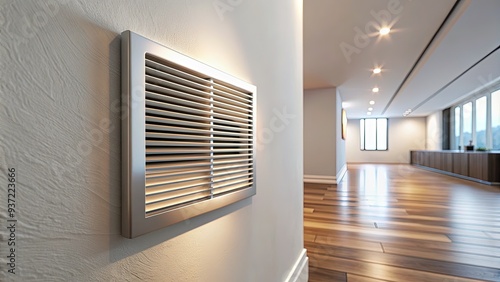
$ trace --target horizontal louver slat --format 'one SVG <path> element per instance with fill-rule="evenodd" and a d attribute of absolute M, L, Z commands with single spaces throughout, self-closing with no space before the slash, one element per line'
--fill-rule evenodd
<path fill-rule="evenodd" d="M 194 156 L 190 155 L 185 155 L 173 156 L 169 155 L 163 156 L 155 156 L 157 155 L 150 156 L 146 156 L 146 161 L 147 163 L 152 162 L 168 162 L 181 161 L 196 160 L 225 159 L 229 159 L 236 158 L 240 160 L 239 156 L 244 156 L 242 155 L 250 156 L 253 154 L 238 154 L 236 155 L 215 155 L 217 156 L 197 155 Z"/>
<path fill-rule="evenodd" d="M 180 154 L 190 154 L 209 153 L 213 151 L 208 148 L 204 149 L 195 149 L 187 147 L 188 148 L 146 148 L 146 154 L 149 155 L 158 155 L 163 154 L 167 155 Z M 217 152 L 226 153 L 234 153 L 249 152 L 253 150 L 249 148 L 244 149 L 238 148 L 234 148 L 236 149 L 227 149 L 217 150 Z"/>
<path fill-rule="evenodd" d="M 225 186 L 217 188 L 214 189 L 214 195 L 217 196 L 231 192 L 233 192 L 237 190 L 251 187 L 254 183 L 252 182 L 243 182 L 241 183 L 237 183 L 230 185 Z"/>
<path fill-rule="evenodd" d="M 179 132 L 197 134 L 209 134 L 212 132 L 209 130 L 202 130 L 184 126 L 185 127 L 179 126 L 169 126 L 149 124 L 147 125 L 146 126 L 146 130 L 150 131 L 163 132 Z M 248 132 L 243 133 L 232 130 L 227 129 L 225 130 L 220 130 L 214 131 L 214 134 L 225 135 L 242 136 L 247 137 L 247 138 L 252 136 L 253 135 L 246 133 Z"/>
<path fill-rule="evenodd" d="M 145 211 L 147 215 L 153 215 L 157 212 L 163 212 L 166 210 L 170 210 L 191 204 L 202 200 L 211 198 L 211 193 L 207 191 L 200 192 L 195 192 L 191 194 L 183 195 L 162 201 L 152 203 L 146 202 L 146 209 Z"/>
<path fill-rule="evenodd" d="M 184 163 L 179 162 L 177 163 L 147 163 L 146 166 L 146 175 L 154 173 L 161 173 L 167 171 L 175 170 L 180 169 L 198 169 L 201 167 L 206 167 L 206 170 L 210 170 L 210 168 L 211 162 L 207 161 L 192 161 L 188 163 L 184 162 Z"/>
<path fill-rule="evenodd" d="M 146 196 L 151 196 L 151 199 L 162 199 L 167 198 L 173 193 L 177 194 L 181 194 L 188 190 L 191 191 L 195 189 L 202 190 L 209 189 L 210 181 L 210 176 L 206 176 L 189 179 L 178 179 L 175 181 L 160 182 L 154 183 L 149 186 L 146 186 Z"/>
<path fill-rule="evenodd" d="M 164 109 L 146 108 L 146 114 L 149 114 L 150 116 L 169 117 L 178 118 L 184 120 L 195 121 L 210 122 L 214 122 L 222 124 L 241 127 L 246 128 L 252 127 L 252 125 L 247 123 L 231 121 L 218 118 L 212 118 L 205 116 L 200 116 L 172 111 Z"/>
<path fill-rule="evenodd" d="M 198 114 L 204 117 L 210 116 L 210 112 L 207 112 L 207 107 L 200 103 L 196 103 L 200 108 L 194 108 L 176 104 L 160 102 L 152 100 L 146 99 L 146 107 L 152 109 L 170 110 L 182 113 L 191 114 Z M 226 120 L 240 122 L 244 122 L 241 124 L 245 124 L 245 122 L 248 122 L 248 119 L 231 115 L 231 113 L 228 114 L 228 111 L 222 111 L 218 112 L 212 112 L 213 117 L 217 120 L 222 120 L 220 121 Z M 205 108 L 204 110 L 201 108 Z"/>
<path fill-rule="evenodd" d="M 170 142 L 150 140 L 146 140 L 146 146 L 150 146 L 151 147 L 155 146 L 162 147 L 170 147 L 174 146 L 187 147 L 196 147 L 200 146 L 203 147 L 210 143 L 194 142 L 188 142 L 180 141 L 176 140 L 175 142 Z M 231 143 L 216 143 L 211 145 L 215 148 L 218 147 L 235 147 L 235 144 Z M 247 146 L 247 147 L 251 146 L 251 142 L 247 144 L 243 143 L 238 145 L 240 146 L 239 147 L 243 146 Z"/>
<path fill-rule="evenodd" d="M 157 59 L 155 58 L 149 54 L 148 55 L 147 53 L 145 62 L 147 67 L 171 74 L 196 82 L 200 84 L 208 83 L 207 77 L 202 78 L 202 77 L 188 73 L 183 71 L 167 65 L 156 61 Z"/>
<path fill-rule="evenodd" d="M 223 142 L 228 141 L 240 142 L 247 141 L 251 141 L 251 139 L 249 138 L 224 137 L 216 137 L 208 135 L 194 135 L 182 134 L 166 133 L 150 132 L 146 132 L 146 138 L 162 139 L 169 140 L 186 140 L 184 141 L 190 140 L 219 141 Z M 240 144 L 236 143 L 234 143 L 238 145 Z"/>
<path fill-rule="evenodd" d="M 167 118 L 157 117 L 146 115 L 146 123 L 150 125 L 154 125 L 158 124 L 163 125 L 167 124 L 170 125 L 180 125 L 188 127 L 193 127 L 209 129 L 210 125 L 206 123 L 200 122 L 194 122 L 183 120 L 179 120 Z M 248 133 L 254 131 L 250 128 L 246 128 L 230 126 L 216 125 L 215 124 L 211 126 L 214 130 L 245 131 Z M 208 120 L 209 122 L 214 120 Z"/>
<path fill-rule="evenodd" d="M 210 83 L 207 81 L 196 81 L 184 78 L 181 74 L 171 73 L 160 71 L 150 67 L 146 67 L 146 82 L 154 84 L 157 83 L 161 85 L 163 81 L 164 82 L 172 82 L 178 85 L 182 85 L 188 87 L 203 91 L 206 90 L 210 91 Z"/>

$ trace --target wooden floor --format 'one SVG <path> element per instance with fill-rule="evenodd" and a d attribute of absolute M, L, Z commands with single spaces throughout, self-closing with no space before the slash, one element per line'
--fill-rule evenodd
<path fill-rule="evenodd" d="M 315 184 L 305 184 L 304 207 L 305 246 L 309 257 L 309 281 L 338 281 L 361 282 L 384 281 L 500 281 L 500 187 L 484 185 L 431 172 L 407 165 L 368 165 L 349 165 L 347 174 L 339 185 Z"/>

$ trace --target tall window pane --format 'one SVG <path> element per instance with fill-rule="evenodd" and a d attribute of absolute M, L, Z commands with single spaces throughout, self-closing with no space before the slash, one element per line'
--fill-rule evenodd
<path fill-rule="evenodd" d="M 470 102 L 463 105 L 463 142 L 464 146 L 467 146 L 472 139 L 472 102 Z"/>
<path fill-rule="evenodd" d="M 460 107 L 456 107 L 454 111 L 454 143 L 455 149 L 459 149 L 460 143 L 460 121 L 461 111 Z"/>
<path fill-rule="evenodd" d="M 388 122 L 386 118 L 382 118 L 378 119 L 372 118 L 374 119 L 360 119 L 360 150 L 388 150 L 388 142 L 387 138 L 388 134 Z"/>
<path fill-rule="evenodd" d="M 387 119 L 377 119 L 377 150 L 387 150 Z"/>
<path fill-rule="evenodd" d="M 366 120 L 362 119 L 360 121 L 360 148 L 361 150 L 365 150 L 365 141 L 364 143 L 365 137 L 364 133 L 365 131 L 365 121 Z"/>
<path fill-rule="evenodd" d="M 365 150 L 376 150 L 376 144 L 377 146 L 376 138 L 377 134 L 376 125 L 376 120 L 374 119 L 365 119 Z"/>
<path fill-rule="evenodd" d="M 492 123 L 492 136 L 493 138 L 492 149 L 496 150 L 500 150 L 500 90 L 497 90 L 491 94 L 491 101 Z"/>
<path fill-rule="evenodd" d="M 487 100 L 486 96 L 484 96 L 476 100 L 476 105 L 475 103 L 476 111 L 476 137 L 475 146 L 478 148 L 486 148 L 486 138 L 487 116 Z"/>

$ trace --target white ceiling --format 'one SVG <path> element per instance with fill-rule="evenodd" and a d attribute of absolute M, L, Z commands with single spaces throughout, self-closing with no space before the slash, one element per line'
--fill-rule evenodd
<path fill-rule="evenodd" d="M 412 109 L 410 117 L 427 115 L 450 106 L 476 90 L 485 87 L 500 77 L 500 0 L 346 0 L 304 0 L 304 89 L 338 87 L 349 118 L 358 118 L 367 117 L 368 107 L 373 107 L 372 117 L 402 117 L 406 109 Z M 377 27 L 391 25 L 391 34 L 382 36 L 375 32 Z M 382 73 L 374 76 L 372 69 L 376 66 L 382 66 Z M 371 89 L 376 86 L 380 88 L 379 93 L 372 93 Z M 375 105 L 369 106 L 369 100 L 375 100 Z"/>

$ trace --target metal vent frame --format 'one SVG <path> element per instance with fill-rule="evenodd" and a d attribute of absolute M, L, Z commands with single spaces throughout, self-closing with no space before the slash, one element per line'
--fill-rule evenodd
<path fill-rule="evenodd" d="M 256 87 L 250 84 L 179 53 L 130 31 L 125 31 L 121 33 L 122 83 L 122 186 L 122 237 L 133 238 L 182 221 L 223 207 L 252 196 L 256 194 Z M 218 86 L 223 87 L 229 86 L 251 94 L 250 114 L 248 118 L 248 122 L 250 129 L 249 144 L 248 157 L 250 161 L 248 165 L 252 181 L 245 187 L 240 188 L 217 194 L 211 193 L 211 198 L 200 200 L 195 202 L 163 209 L 150 214 L 146 213 L 146 134 L 146 56 L 153 56 L 168 63 L 179 67 L 184 71 L 192 72 L 204 76 L 210 81 L 219 82 Z M 223 116 L 225 111 L 230 113 L 231 103 L 238 103 L 230 100 L 228 105 L 221 109 Z M 210 140 L 217 139 L 212 133 Z M 211 182 L 214 181 L 212 172 Z M 211 151 L 215 147 L 211 146 Z M 213 119 L 213 115 L 209 117 Z"/>

